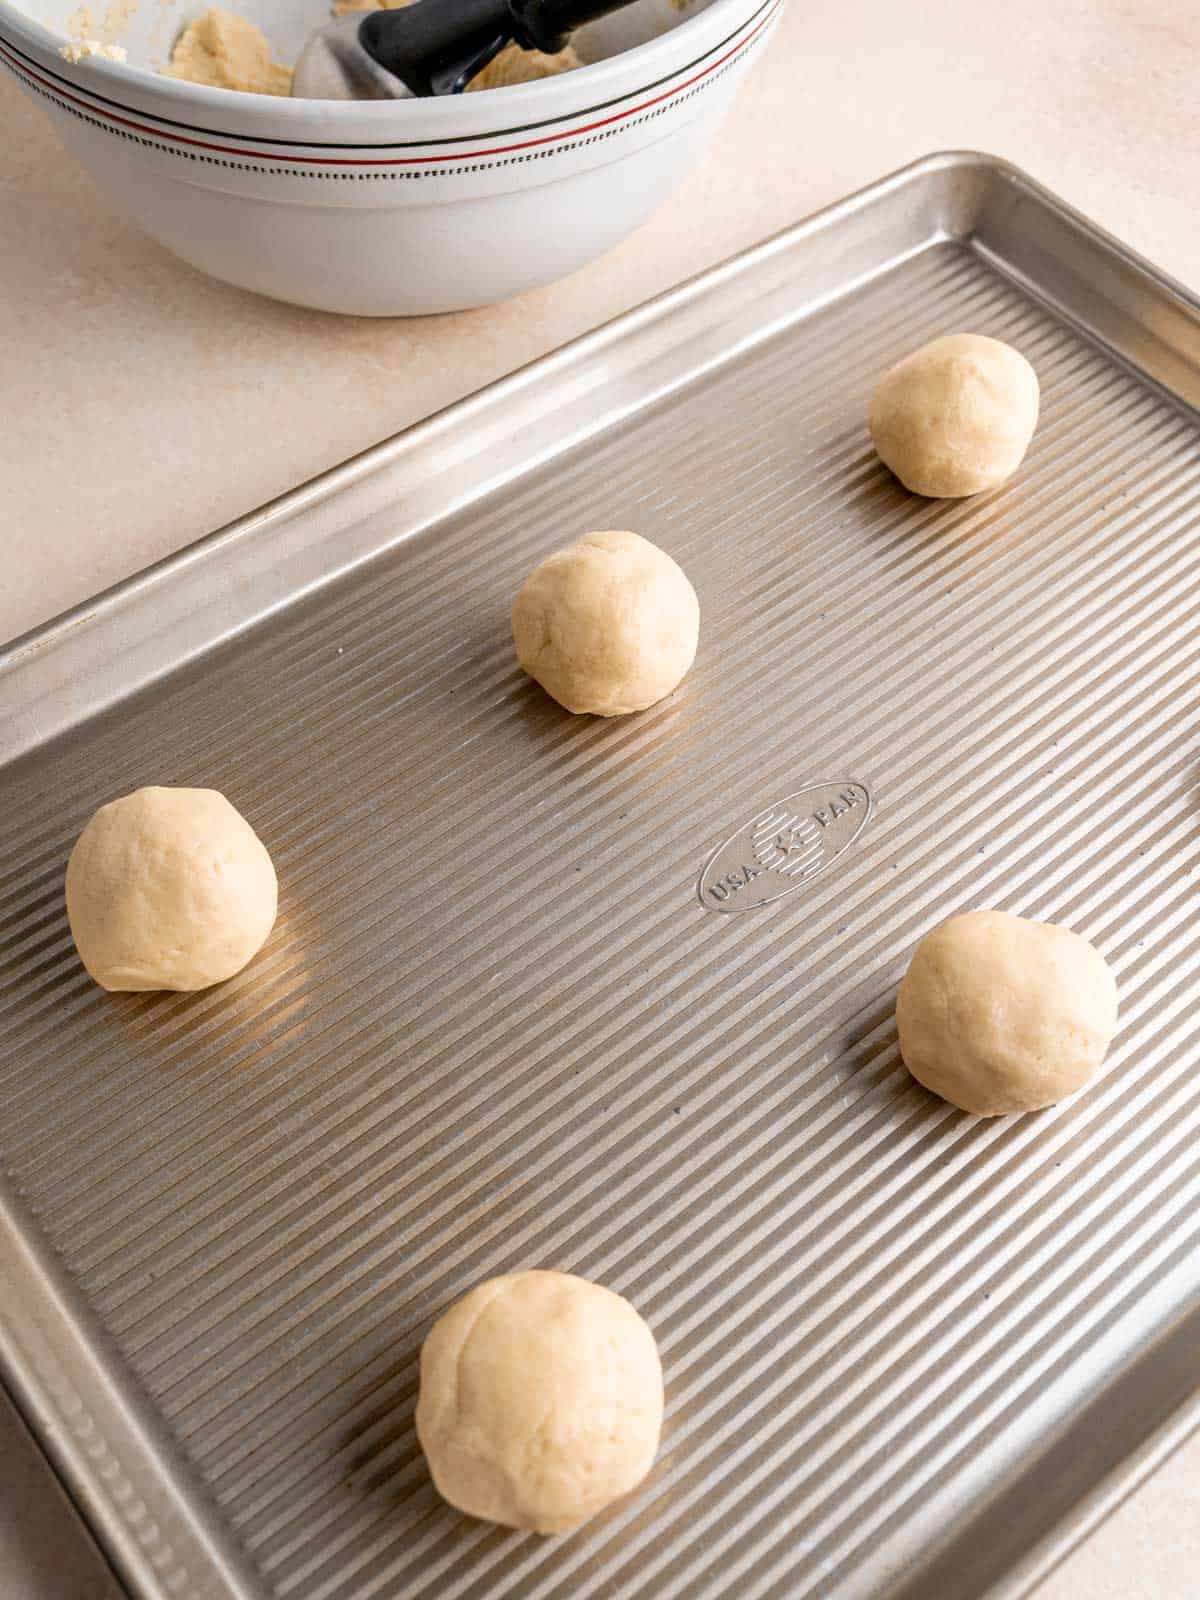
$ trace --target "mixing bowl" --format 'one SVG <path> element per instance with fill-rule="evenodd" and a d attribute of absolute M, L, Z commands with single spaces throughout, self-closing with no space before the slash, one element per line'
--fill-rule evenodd
<path fill-rule="evenodd" d="M 181 28 L 204 8 L 184 0 L 116 0 L 90 15 L 79 0 L 30 0 L 33 16 L 0 0 L 0 61 L 46 109 L 62 139 L 119 206 L 156 240 L 202 271 L 270 296 L 328 310 L 369 315 L 422 314 L 488 304 L 566 275 L 615 244 L 645 220 L 702 152 L 750 60 L 769 35 L 783 0 L 644 0 L 583 29 L 574 37 L 584 68 L 539 82 L 446 99 L 348 103 L 276 98 L 205 87 L 158 75 Z M 324 0 L 232 0 L 229 6 L 262 26 L 281 61 L 294 61 L 310 31 L 329 16 Z M 126 47 L 127 66 L 91 56 L 73 65 L 58 54 L 68 35 L 81 33 Z"/>

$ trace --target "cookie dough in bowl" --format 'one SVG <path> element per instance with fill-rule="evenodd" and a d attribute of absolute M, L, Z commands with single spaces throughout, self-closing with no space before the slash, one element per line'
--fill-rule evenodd
<path fill-rule="evenodd" d="M 270 44 L 263 31 L 241 13 L 212 6 L 186 28 L 174 44 L 166 74 L 179 80 L 248 93 L 287 96 L 293 92 L 293 69 L 272 59 Z M 514 44 L 499 53 L 467 86 L 469 93 L 530 82 L 582 67 L 584 63 L 570 45 L 555 55 L 523 50 Z M 395 9 L 409 0 L 383 0 L 379 7 L 366 0 L 361 4 L 350 0 L 334 5 L 335 14 L 362 13 L 376 9 Z"/>
<path fill-rule="evenodd" d="M 699 602 L 690 581 L 672 558 L 649 541 L 630 531 L 591 532 L 574 544 L 547 557 L 525 580 L 512 609 L 512 627 L 519 663 L 557 701 L 572 712 L 614 717 L 646 709 L 675 690 L 695 658 L 699 633 Z"/>
<path fill-rule="evenodd" d="M 967 497 L 999 486 L 1016 472 L 1032 439 L 1039 413 L 1039 384 L 1032 366 L 1020 352 L 997 339 L 971 334 L 959 334 L 932 340 L 892 368 L 878 383 L 871 401 L 870 432 L 880 458 L 911 492 L 928 497 Z"/>
<path fill-rule="evenodd" d="M 1116 979 L 1102 956 L 1085 938 L 1065 928 L 994 910 L 980 910 L 952 917 L 920 940 L 899 989 L 896 1011 L 901 1053 L 910 1073 L 923 1085 L 961 1109 L 985 1116 L 1025 1112 L 1053 1105 L 1086 1085 L 1099 1069 L 1117 1027 L 1118 1005 Z"/>
<path fill-rule="evenodd" d="M 263 32 L 241 15 L 213 6 L 185 29 L 174 45 L 166 74 L 180 80 L 219 88 L 266 95 L 287 96 L 291 91 L 291 69 L 272 59 L 270 46 Z"/>
<path fill-rule="evenodd" d="M 438 1491 L 452 1504 L 471 1515 L 508 1526 L 552 1534 L 570 1530 L 637 1486 L 649 1471 L 657 1451 L 663 1411 L 663 1378 L 654 1336 L 629 1301 L 606 1288 L 570 1274 L 535 1270 L 499 1277 L 478 1285 L 439 1319 L 426 1338 L 421 1354 L 416 1429 Z"/>
<path fill-rule="evenodd" d="M 95 981 L 109 991 L 198 990 L 223 981 L 241 970 L 263 946 L 275 922 L 278 886 L 272 860 L 250 825 L 223 795 L 212 789 L 147 787 L 100 807 L 79 836 L 68 861 L 65 886 L 68 920 L 80 958 Z"/>

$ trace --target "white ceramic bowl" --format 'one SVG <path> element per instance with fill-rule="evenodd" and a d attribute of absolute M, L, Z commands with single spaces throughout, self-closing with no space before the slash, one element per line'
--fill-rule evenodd
<path fill-rule="evenodd" d="M 117 0 L 94 12 L 94 36 L 127 47 L 128 66 L 90 57 L 71 65 L 58 54 L 69 33 L 80 28 L 80 0 L 28 0 L 35 17 L 0 0 L 0 61 L 47 110 L 63 140 L 111 197 L 155 239 L 204 272 L 279 299 L 346 313 L 388 315 L 440 312 L 493 302 L 568 274 L 619 241 L 641 223 L 693 164 L 726 108 L 740 75 L 770 34 L 783 0 L 644 0 L 579 32 L 575 41 L 588 66 L 548 80 L 449 99 L 346 103 L 264 97 L 179 82 L 157 74 L 182 26 L 204 8 L 204 0 Z M 265 29 L 280 60 L 293 61 L 310 31 L 328 17 L 327 0 L 225 0 Z"/>

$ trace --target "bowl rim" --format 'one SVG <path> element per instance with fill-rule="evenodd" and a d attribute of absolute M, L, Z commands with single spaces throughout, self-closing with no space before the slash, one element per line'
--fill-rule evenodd
<path fill-rule="evenodd" d="M 136 107 L 113 97 L 107 103 L 156 114 L 147 101 L 200 115 L 211 129 L 214 117 L 236 137 L 262 138 L 264 127 L 299 134 L 305 126 L 317 130 L 319 143 L 337 142 L 336 131 L 351 137 L 373 131 L 381 144 L 460 143 L 503 130 L 522 131 L 600 112 L 631 95 L 649 92 L 705 61 L 723 45 L 732 46 L 751 23 L 764 24 L 784 0 L 715 0 L 657 36 L 616 55 L 552 78 L 499 88 L 482 95 L 441 99 L 343 102 L 269 96 L 190 83 L 144 67 L 93 56 L 76 65 L 57 57 L 66 39 L 7 0 L 0 0 L 0 43 L 22 44 L 37 56 L 57 58 L 51 71 L 62 83 L 101 99 L 106 88 L 141 102 Z"/>

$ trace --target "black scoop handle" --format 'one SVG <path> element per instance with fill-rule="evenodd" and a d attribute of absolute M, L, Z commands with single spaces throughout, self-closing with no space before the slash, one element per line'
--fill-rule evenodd
<path fill-rule="evenodd" d="M 556 53 L 564 48 L 573 32 L 580 27 L 622 8 L 634 0 L 507 0 L 507 8 L 516 24 L 512 38 L 526 49 L 534 48 L 549 54 Z"/>
<path fill-rule="evenodd" d="M 397 76 L 416 96 L 428 96 L 462 92 L 468 83 L 510 40 L 525 48 L 555 53 L 563 48 L 574 29 L 634 2 L 630 0 L 422 0 L 399 9 L 369 12 L 364 18 L 357 35 L 362 46 L 381 67 Z"/>

